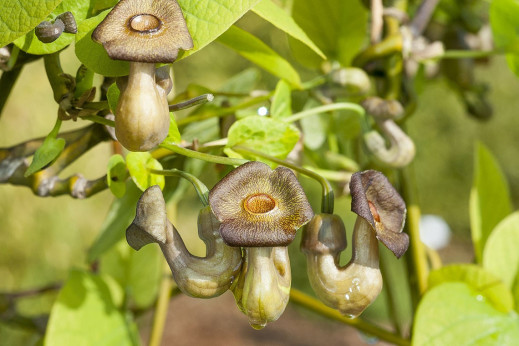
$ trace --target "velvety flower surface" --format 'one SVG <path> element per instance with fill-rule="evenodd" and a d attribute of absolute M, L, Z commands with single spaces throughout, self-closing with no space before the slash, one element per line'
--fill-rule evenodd
<path fill-rule="evenodd" d="M 408 235 L 402 232 L 405 221 L 406 213 L 406 207 L 405 202 L 388 180 L 381 172 L 371 170 L 354 173 L 350 182 L 350 189 L 352 197 L 352 205 L 351 210 L 368 222 L 376 232 L 376 237 L 398 257 L 401 257 L 407 249 L 409 244 L 409 239 Z"/>
<path fill-rule="evenodd" d="M 227 244 L 233 246 L 255 247 L 270 246 L 285 246 L 294 240 L 296 231 L 313 217 L 313 212 L 306 196 L 294 173 L 289 168 L 279 167 L 273 170 L 266 164 L 254 161 L 245 164 L 235 169 L 214 186 L 209 195 L 209 202 L 213 212 L 221 222 L 220 231 L 222 237 Z"/>

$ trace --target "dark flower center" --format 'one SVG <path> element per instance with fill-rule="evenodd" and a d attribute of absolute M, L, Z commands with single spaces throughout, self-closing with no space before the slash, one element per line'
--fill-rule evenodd
<path fill-rule="evenodd" d="M 266 213 L 272 210 L 276 207 L 276 202 L 270 195 L 259 193 L 261 194 L 257 194 L 251 195 L 246 198 L 244 202 L 244 207 L 248 212 L 256 214 L 261 214 Z"/>
<path fill-rule="evenodd" d="M 162 23 L 158 18 L 153 15 L 149 14 L 140 14 L 133 17 L 129 20 L 129 25 L 131 29 L 137 32 L 142 33 L 149 33 L 158 31 L 160 28 Z"/>

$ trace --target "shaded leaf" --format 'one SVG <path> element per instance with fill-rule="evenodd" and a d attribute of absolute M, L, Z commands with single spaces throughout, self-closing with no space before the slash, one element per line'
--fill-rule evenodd
<path fill-rule="evenodd" d="M 107 90 L 107 97 L 110 110 L 114 115 L 115 113 L 120 95 L 120 91 L 116 83 L 113 83 Z"/>
<path fill-rule="evenodd" d="M 471 233 L 477 260 L 481 263 L 481 256 L 487 240 L 491 232 L 498 223 L 512 211 L 510 197 L 506 180 L 496 160 L 491 153 L 483 144 L 479 143 L 476 150 L 476 159 L 473 186 L 471 190 L 470 201 L 470 213 Z"/>
<path fill-rule="evenodd" d="M 118 296 L 123 293 L 115 291 L 119 287 L 112 284 L 105 278 L 90 273 L 79 271 L 72 271 L 60 293 L 52 309 L 45 338 L 45 345 L 134 345 L 139 343 L 136 325 L 127 319 L 124 313 L 118 309 L 117 305 Z"/>
<path fill-rule="evenodd" d="M 130 179 L 126 184 L 126 193 L 122 198 L 114 200 L 102 225 L 98 236 L 89 250 L 87 254 L 87 261 L 90 263 L 97 259 L 119 241 L 124 238 L 126 229 L 131 223 L 135 215 L 136 205 L 141 193 L 141 192 Z"/>
<path fill-rule="evenodd" d="M 291 89 L 289 85 L 284 80 L 280 80 L 277 84 L 273 98 L 272 104 L 270 109 L 270 113 L 273 118 L 281 118 L 290 116 L 292 114 L 291 101 Z"/>
<path fill-rule="evenodd" d="M 289 82 L 294 87 L 299 87 L 301 83 L 300 77 L 297 72 L 288 62 L 255 36 L 235 26 L 233 26 L 219 37 L 217 41 L 237 51 L 237 53 L 274 75 Z"/>
<path fill-rule="evenodd" d="M 323 60 L 327 58 L 324 54 L 313 42 L 288 13 L 270 0 L 262 0 L 251 10 L 255 13 L 278 28 L 307 46 L 320 56 Z"/>
<path fill-rule="evenodd" d="M 86 66 L 95 72 L 102 75 L 112 77 L 128 75 L 129 73 L 129 62 L 110 59 L 102 45 L 93 41 L 91 35 L 93 31 L 101 21 L 105 18 L 109 11 L 107 10 L 100 13 L 96 16 L 83 21 L 78 26 L 78 32 L 76 36 L 75 53 L 79 60 Z"/>
<path fill-rule="evenodd" d="M 330 59 L 339 61 L 344 66 L 349 66 L 353 58 L 366 42 L 368 30 L 368 12 L 359 0 L 344 1 L 340 0 L 315 1 L 311 0 L 294 0 L 292 16 L 296 22 L 308 36 L 322 51 Z M 310 67 L 316 67 L 323 60 L 305 46 L 290 39 L 291 49 L 295 58 L 302 63 Z"/>
<path fill-rule="evenodd" d="M 133 250 L 123 239 L 109 251 L 100 258 L 100 273 L 108 275 L 115 279 L 128 295 L 130 299 L 138 309 L 144 309 L 150 306 L 155 300 L 157 296 L 161 277 L 162 259 L 162 254 L 159 247 L 153 245 L 144 247 L 138 251 Z"/>

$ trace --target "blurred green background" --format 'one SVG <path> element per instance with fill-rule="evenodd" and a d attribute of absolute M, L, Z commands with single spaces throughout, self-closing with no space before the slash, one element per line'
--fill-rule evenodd
<path fill-rule="evenodd" d="M 503 57 L 495 57 L 487 65 L 478 65 L 475 72 L 479 80 L 486 81 L 490 87 L 490 100 L 494 108 L 494 116 L 488 121 L 482 122 L 468 116 L 458 97 L 442 79 L 428 81 L 419 97 L 418 109 L 407 122 L 407 131 L 415 142 L 417 150 L 414 165 L 418 181 L 420 205 L 424 214 L 435 214 L 444 218 L 454 233 L 454 251 L 445 254 L 445 261 L 470 261 L 472 257 L 470 241 L 468 203 L 473 174 L 474 148 L 477 141 L 483 142 L 497 158 L 508 180 L 515 207 L 519 199 L 519 113 L 519 81 L 508 69 Z M 65 280 L 70 267 L 84 267 L 86 251 L 96 237 L 113 197 L 107 190 L 86 200 L 75 200 L 66 196 L 51 198 L 35 197 L 28 188 L 0 185 L 0 291 L 18 291 L 32 289 Z M 41 60 L 25 66 L 0 119 L 0 147 L 7 147 L 35 137 L 45 136 L 53 126 L 57 110 Z M 175 88 L 180 93 L 189 82 L 217 89 L 231 76 L 250 66 L 248 62 L 223 46 L 213 43 L 199 53 L 174 64 Z M 312 76 L 312 72 L 305 70 L 291 58 L 284 34 L 250 14 L 240 21 L 241 26 L 254 33 L 298 67 L 304 80 Z M 177 213 L 184 218 L 175 221 L 189 248 L 203 254 L 203 244 L 196 237 L 195 220 L 199 205 L 194 192 L 189 190 Z M 78 172 L 91 179 L 103 175 L 112 150 L 110 145 L 106 143 L 95 148 L 66 170 L 62 176 Z M 18 308 L 23 314 L 36 315 L 48 312 L 56 293 L 50 293 L 38 298 L 21 299 Z M 298 240 L 291 246 L 294 284 L 306 290 L 304 260 L 298 253 Z M 73 75 L 79 65 L 70 46 L 62 55 L 64 70 Z M 344 197 L 337 202 L 337 213 L 351 221 L 348 203 Z M 13 340 L 22 340 L 29 335 L 0 325 L 0 344 L 3 335 L 20 333 Z M 276 79 L 262 71 L 261 88 L 274 88 Z M 86 121 L 64 122 L 62 130 L 86 126 Z M 318 186 L 303 179 L 306 190 L 315 190 Z M 207 182 L 214 183 L 214 177 L 209 177 Z M 376 317 L 376 307 L 370 315 Z"/>

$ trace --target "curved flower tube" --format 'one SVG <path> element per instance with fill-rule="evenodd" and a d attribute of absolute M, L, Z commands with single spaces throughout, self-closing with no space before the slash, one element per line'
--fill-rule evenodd
<path fill-rule="evenodd" d="M 236 285 L 233 289 L 233 293 L 237 304 L 241 311 L 248 316 L 250 325 L 256 329 L 262 329 L 269 322 L 276 321 L 284 311 L 288 303 L 291 284 L 291 271 L 287 247 L 252 247 L 250 248 L 245 248 L 245 261 Z"/>
<path fill-rule="evenodd" d="M 346 248 L 345 227 L 339 216 L 330 214 L 321 214 L 315 216 L 311 222 L 304 229 L 301 247 L 306 256 L 309 281 L 317 296 L 327 305 L 338 310 L 343 314 L 352 317 L 360 315 L 375 299 L 382 290 L 382 278 L 379 268 L 378 242 L 369 224 L 363 218 L 357 218 L 353 235 L 353 251 L 351 260 L 346 266 L 340 267 L 339 263 L 340 253 Z"/>
<path fill-rule="evenodd" d="M 198 232 L 200 237 L 206 245 L 206 257 L 198 257 L 193 255 L 187 250 L 181 237 L 173 225 L 167 219 L 165 202 L 159 186 L 152 186 L 145 191 L 139 200 L 135 219 L 125 232 L 129 245 L 136 250 L 149 243 L 154 242 L 158 243 L 171 269 L 175 281 L 182 292 L 190 296 L 200 298 L 209 298 L 221 295 L 228 290 L 239 272 L 242 261 L 241 249 L 227 246 L 223 241 L 219 233 L 219 223 L 212 213 L 209 207 L 202 209 L 199 214 L 198 221 Z"/>
<path fill-rule="evenodd" d="M 307 270 L 311 285 L 318 297 L 327 305 L 338 310 L 345 315 L 356 317 L 374 301 L 382 290 L 382 278 L 379 268 L 378 238 L 399 258 L 407 249 L 409 240 L 406 234 L 401 233 L 405 218 L 406 211 L 404 202 L 382 173 L 370 170 L 353 174 L 350 184 L 352 199 L 352 210 L 358 215 L 354 228 L 351 261 L 344 267 L 339 266 L 340 253 L 346 248 L 345 228 L 343 222 L 337 215 L 325 214 L 316 215 L 304 229 L 301 247 L 307 258 Z"/>
<path fill-rule="evenodd" d="M 390 146 L 386 148 L 386 140 L 377 131 L 370 131 L 364 135 L 364 140 L 368 149 L 378 161 L 390 167 L 398 168 L 408 165 L 414 157 L 415 153 L 415 148 L 414 143 L 407 134 L 393 121 L 403 116 L 404 110 L 401 104 L 395 100 L 386 100 L 376 97 L 370 97 L 363 101 L 362 105 L 368 114 L 372 115 L 381 131 L 389 140 Z"/>
<path fill-rule="evenodd" d="M 387 149 L 385 140 L 377 131 L 370 131 L 364 135 L 364 140 L 368 149 L 378 161 L 390 167 L 397 168 L 407 166 L 413 159 L 415 155 L 415 146 L 413 141 L 407 135 L 393 120 L 385 119 L 386 120 L 377 121 L 381 131 L 386 135 L 391 145 Z"/>

